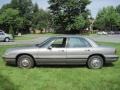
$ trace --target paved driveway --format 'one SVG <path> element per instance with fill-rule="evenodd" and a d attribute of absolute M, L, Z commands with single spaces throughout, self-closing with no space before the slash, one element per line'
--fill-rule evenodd
<path fill-rule="evenodd" d="M 22 44 L 24 45 L 28 44 L 26 45 L 34 44 L 38 44 L 43 41 L 49 37 L 51 36 L 46 35 L 42 35 L 44 36 L 41 36 L 35 39 L 29 40 L 19 40 L 12 42 L 0 42 L 0 45 L 19 45 Z M 107 42 L 120 43 L 120 35 L 93 35 L 89 36 L 85 36 L 92 39 L 98 42 Z"/>

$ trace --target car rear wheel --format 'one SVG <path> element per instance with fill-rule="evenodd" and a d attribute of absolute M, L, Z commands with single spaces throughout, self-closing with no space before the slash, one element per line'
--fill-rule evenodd
<path fill-rule="evenodd" d="M 99 69 L 103 67 L 103 58 L 102 57 L 98 55 L 93 55 L 95 56 L 91 56 L 88 61 L 87 63 L 89 68 L 92 69 Z"/>
<path fill-rule="evenodd" d="M 19 57 L 18 56 L 18 60 L 17 63 L 18 67 L 23 68 L 32 68 L 34 66 L 34 62 L 32 57 L 27 55 L 23 55 Z"/>
<path fill-rule="evenodd" d="M 9 37 L 5 38 L 5 40 L 3 41 L 8 42 L 11 40 L 8 38 Z"/>

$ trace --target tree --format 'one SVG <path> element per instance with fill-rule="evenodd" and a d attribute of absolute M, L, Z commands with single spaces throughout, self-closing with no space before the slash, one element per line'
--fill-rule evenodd
<path fill-rule="evenodd" d="M 116 8 L 116 9 L 119 14 L 120 17 L 120 6 L 119 4 Z M 120 31 L 120 20 L 118 20 L 118 27 Z"/>
<path fill-rule="evenodd" d="M 4 4 L 0 10 L 0 14 L 6 10 L 6 9 L 11 8 L 11 5 L 9 4 L 5 4 L 5 6 Z"/>
<path fill-rule="evenodd" d="M 83 29 L 85 25 L 85 19 L 81 16 L 79 16 L 74 19 L 75 21 L 74 20 L 75 23 L 68 25 L 67 30 L 74 29 L 72 30 L 77 29 Z"/>
<path fill-rule="evenodd" d="M 120 16 L 114 7 L 110 6 L 105 8 L 104 8 L 100 11 L 99 12 L 97 16 L 96 20 L 94 24 L 94 28 L 95 27 L 101 30 L 113 30 L 113 27 L 116 27 L 120 25 Z"/>
<path fill-rule="evenodd" d="M 120 15 L 120 6 L 119 4 L 116 8 L 117 11 Z"/>
<path fill-rule="evenodd" d="M 9 29 L 11 25 L 14 31 L 15 32 L 24 33 L 22 34 L 28 33 L 30 32 L 30 28 L 34 28 L 37 29 L 35 28 L 41 29 L 46 28 L 48 27 L 50 15 L 48 11 L 41 10 L 39 9 L 37 4 L 33 4 L 31 0 L 11 0 L 11 2 L 10 3 L 3 6 L 0 10 L 0 29 L 7 30 L 5 31 L 9 32 Z"/>
<path fill-rule="evenodd" d="M 56 32 L 63 33 L 65 33 L 67 31 L 78 31 L 87 27 L 88 23 L 87 24 L 88 20 L 88 17 L 89 13 L 87 9 L 86 10 L 86 6 L 91 2 L 88 0 L 49 0 L 50 7 L 49 7 L 51 11 L 52 16 L 53 20 L 52 18 L 53 29 L 54 28 Z"/>
<path fill-rule="evenodd" d="M 17 10 L 11 9 L 13 8 L 9 8 L 7 9 L 0 14 L 0 24 L 3 28 L 4 26 L 4 29 L 8 32 L 10 26 L 14 27 L 14 25 L 15 27 L 17 23 L 16 22 L 16 17 L 17 19 L 19 15 L 19 11 Z"/>
<path fill-rule="evenodd" d="M 42 33 L 42 30 L 47 28 L 49 25 L 50 15 L 48 11 L 45 11 L 41 9 L 42 10 L 37 11 L 39 12 L 34 13 L 32 22 L 32 26 L 33 28 L 41 30 Z"/>
<path fill-rule="evenodd" d="M 35 3 L 35 5 L 33 7 L 33 11 L 34 13 L 39 12 L 39 8 L 37 3 Z"/>
<path fill-rule="evenodd" d="M 14 31 L 12 26 L 10 26 L 9 29 L 9 34 L 11 34 L 14 38 L 15 34 L 14 36 Z"/>
<path fill-rule="evenodd" d="M 24 22 L 23 25 L 24 23 L 23 27 L 24 26 L 22 30 L 23 33 L 28 33 L 30 28 L 32 25 L 33 11 L 33 4 L 31 0 L 12 0 L 10 4 L 11 5 L 11 9 L 12 8 L 19 10 L 19 16 L 23 18 L 24 18 Z"/>
<path fill-rule="evenodd" d="M 21 16 L 24 16 L 22 15 L 26 16 L 28 14 L 32 14 L 33 12 L 33 4 L 31 0 L 12 0 L 10 4 L 11 5 L 11 9 L 12 8 L 19 10 Z"/>

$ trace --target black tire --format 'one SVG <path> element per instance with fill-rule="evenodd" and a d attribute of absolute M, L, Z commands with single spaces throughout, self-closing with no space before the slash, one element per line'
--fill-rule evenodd
<path fill-rule="evenodd" d="M 7 37 L 4 39 L 5 42 L 9 42 L 10 40 L 11 39 Z"/>
<path fill-rule="evenodd" d="M 34 67 L 34 62 L 32 57 L 28 55 L 22 55 L 18 57 L 17 62 L 17 66 L 21 68 L 30 68 Z"/>
<path fill-rule="evenodd" d="M 88 63 L 88 68 L 93 69 L 99 69 L 103 67 L 103 58 L 102 57 L 98 55 L 93 55 L 95 56 L 91 56 L 88 60 L 87 65 Z"/>

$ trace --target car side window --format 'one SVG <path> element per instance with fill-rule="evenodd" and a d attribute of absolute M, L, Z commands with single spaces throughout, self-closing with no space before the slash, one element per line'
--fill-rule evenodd
<path fill-rule="evenodd" d="M 56 39 L 55 39 L 51 45 L 53 48 L 64 48 L 66 44 L 66 38 L 58 38 Z"/>
<path fill-rule="evenodd" d="M 4 33 L 0 33 L 0 35 L 4 35 Z"/>
<path fill-rule="evenodd" d="M 70 49 L 71 48 L 78 48 L 87 47 L 91 47 L 91 46 L 88 41 L 83 38 L 70 38 L 68 44 Z"/>

